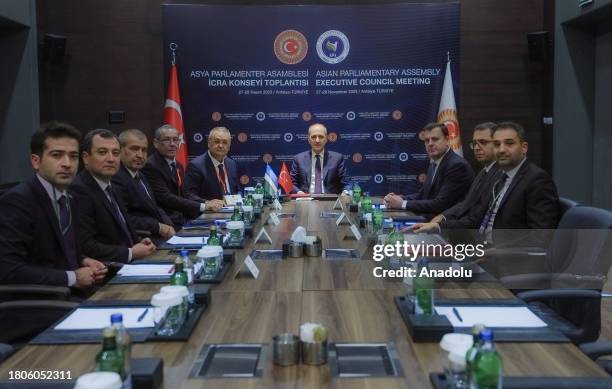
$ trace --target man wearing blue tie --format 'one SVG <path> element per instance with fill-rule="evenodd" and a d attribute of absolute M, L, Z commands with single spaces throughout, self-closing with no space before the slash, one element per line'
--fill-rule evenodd
<path fill-rule="evenodd" d="M 449 133 L 447 127 L 441 123 L 430 123 L 423 130 L 423 140 L 430 162 L 428 168 L 426 181 L 418 192 L 403 197 L 392 193 L 387 194 L 384 199 L 386 206 L 390 208 L 403 209 L 424 215 L 430 218 L 449 208 L 464 198 L 474 178 L 473 170 L 467 161 L 452 151 L 449 145 Z"/>
<path fill-rule="evenodd" d="M 206 210 L 215 211 L 219 210 L 223 205 L 223 195 L 237 194 L 238 190 L 237 179 L 238 181 L 236 162 L 227 156 L 231 146 L 231 135 L 228 129 L 224 127 L 215 127 L 210 132 L 208 138 L 208 151 L 194 159 L 189 163 L 186 174 L 184 188 L 188 198 L 195 201 L 205 202 L 206 206 Z"/>
<path fill-rule="evenodd" d="M 348 190 L 348 177 L 344 163 L 344 156 L 339 153 L 327 150 L 325 148 L 327 141 L 327 129 L 322 123 L 315 123 L 308 128 L 308 143 L 312 149 L 295 155 L 291 165 L 290 173 L 293 185 L 293 193 L 327 194 L 346 194 Z"/>

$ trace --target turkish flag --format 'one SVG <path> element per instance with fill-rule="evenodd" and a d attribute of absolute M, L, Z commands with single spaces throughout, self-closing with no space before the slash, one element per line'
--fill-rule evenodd
<path fill-rule="evenodd" d="M 291 191 L 293 186 L 290 174 L 286 165 L 284 161 L 279 175 L 278 184 L 284 189 L 286 194 L 289 194 Z"/>
<path fill-rule="evenodd" d="M 178 79 L 176 65 L 172 64 L 171 66 L 169 79 L 166 96 L 165 105 L 163 113 L 163 124 L 168 124 L 177 129 L 180 140 L 179 148 L 177 152 L 176 159 L 179 162 L 186 168 L 187 166 L 188 158 L 187 145 L 185 141 L 185 133 L 181 109 L 181 103 Z"/>

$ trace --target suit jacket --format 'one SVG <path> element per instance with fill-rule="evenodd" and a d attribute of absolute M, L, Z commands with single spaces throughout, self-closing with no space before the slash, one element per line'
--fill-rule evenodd
<path fill-rule="evenodd" d="M 457 219 L 467 214 L 471 208 L 477 205 L 482 195 L 486 193 L 487 194 L 491 191 L 494 184 L 500 176 L 500 170 L 498 164 L 494 163 L 487 173 L 484 168 L 476 175 L 464 200 L 459 202 L 442 213 L 447 219 Z"/>
<path fill-rule="evenodd" d="M 119 199 L 125 206 L 127 211 L 127 215 L 132 225 L 135 230 L 145 230 L 150 232 L 152 238 L 156 244 L 164 240 L 159 234 L 159 223 L 173 225 L 172 221 L 163 209 L 157 205 L 153 191 L 144 175 L 140 174 L 142 181 L 146 188 L 146 191 L 137 179 L 133 178 L 125 166 L 121 165 L 119 171 L 112 179 L 112 183 L 115 193 Z"/>
<path fill-rule="evenodd" d="M 348 189 L 349 184 L 344 162 L 344 156 L 336 152 L 324 150 L 321 173 L 323 178 L 324 193 L 339 194 L 345 189 Z M 295 193 L 299 191 L 310 192 L 310 187 L 312 163 L 312 149 L 295 155 L 291 166 L 290 173 L 293 185 L 292 191 Z"/>
<path fill-rule="evenodd" d="M 67 259 L 64 241 L 59 225 L 59 220 L 50 198 L 37 177 L 33 177 L 8 191 L 0 199 L 0 284 L 21 283 L 28 283 L 46 285 L 68 286 L 67 270 L 74 270 L 75 266 L 71 265 Z M 74 200 L 69 198 L 70 206 L 73 218 L 71 227 L 68 233 L 76 233 L 76 208 Z M 82 258 L 77 244 L 76 250 L 78 261 Z M 78 242 L 75 236 L 74 242 Z"/>
<path fill-rule="evenodd" d="M 78 235 L 79 243 L 85 255 L 104 261 L 110 261 L 127 262 L 129 257 L 128 249 L 132 246 L 113 207 L 105 194 L 93 177 L 87 170 L 83 170 L 77 176 L 70 188 L 71 193 L 76 199 L 78 211 Z M 115 193 L 114 198 L 122 213 L 126 222 L 128 231 L 133 243 L 138 242 L 137 237 L 132 227 L 125 206 Z M 111 191 L 115 192 L 112 184 Z"/>
<path fill-rule="evenodd" d="M 187 197 L 192 200 L 200 202 L 213 199 L 223 199 L 223 190 L 218 178 L 214 164 L 208 152 L 205 153 L 190 161 L 185 178 L 185 192 Z M 235 161 L 226 156 L 223 162 L 231 194 L 237 194 L 238 190 L 237 179 L 237 167 Z"/>
<path fill-rule="evenodd" d="M 500 202 L 493 224 L 493 229 L 556 229 L 560 216 L 559 200 L 556 187 L 551 177 L 544 170 L 527 160 L 520 167 Z M 462 218 L 455 220 L 448 220 L 442 224 L 443 227 L 452 228 L 479 228 L 482 221 L 488 209 L 492 196 L 492 190 L 482 195 L 479 205 L 475 207 Z"/>
<path fill-rule="evenodd" d="M 428 215 L 437 215 L 463 199 L 468 191 L 474 177 L 473 170 L 467 161 L 458 155 L 451 149 L 444 156 L 440 162 L 431 185 L 425 185 L 416 193 L 406 196 L 407 202 L 406 209 L 413 212 Z"/>
<path fill-rule="evenodd" d="M 149 184 L 153 190 L 156 201 L 171 219 L 175 227 L 179 228 L 185 223 L 185 217 L 190 218 L 194 218 L 198 216 L 200 212 L 200 203 L 186 198 L 185 199 L 183 189 L 178 185 L 176 176 L 172 174 L 168 164 L 163 156 L 155 151 L 148 159 L 147 163 L 142 170 L 147 179 Z M 177 161 L 177 169 L 184 178 L 184 167 Z"/>

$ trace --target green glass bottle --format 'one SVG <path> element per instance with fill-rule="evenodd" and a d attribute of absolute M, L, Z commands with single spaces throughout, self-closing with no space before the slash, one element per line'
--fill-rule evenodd
<path fill-rule="evenodd" d="M 170 285 L 177 285 L 188 286 L 188 277 L 183 267 L 184 265 L 182 256 L 178 256 L 175 261 L 175 270 L 173 274 L 170 279 Z"/>
<path fill-rule="evenodd" d="M 363 215 L 364 214 L 372 213 L 372 200 L 370 196 L 369 192 L 365 192 L 362 201 L 361 209 Z"/>
<path fill-rule="evenodd" d="M 209 237 L 207 241 L 207 245 L 210 246 L 222 246 L 221 241 L 221 240 L 218 234 L 216 225 L 212 225 L 211 227 L 210 225 L 210 232 Z"/>
<path fill-rule="evenodd" d="M 258 181 L 255 188 L 255 193 L 258 194 L 264 194 L 264 189 L 262 183 Z"/>
<path fill-rule="evenodd" d="M 418 263 L 416 276 L 413 281 L 413 288 L 414 300 L 415 314 L 422 314 L 429 315 L 433 314 L 434 304 L 434 283 L 432 278 L 428 276 L 428 262 L 426 258 L 421 258 Z"/>
<path fill-rule="evenodd" d="M 255 203 L 253 197 L 251 193 L 249 193 L 246 200 L 244 205 L 250 206 L 254 206 Z"/>
<path fill-rule="evenodd" d="M 362 190 L 358 182 L 355 182 L 352 189 L 352 196 L 353 204 L 356 205 L 361 201 Z"/>
<path fill-rule="evenodd" d="M 116 339 L 117 332 L 115 328 L 111 327 L 106 327 L 103 331 L 103 335 L 102 350 L 96 355 L 96 366 L 94 370 L 104 372 L 114 372 L 119 374 L 123 377 L 125 376 L 123 370 L 124 362 L 117 348 Z"/>
<path fill-rule="evenodd" d="M 374 234 L 378 234 L 382 231 L 384 219 L 384 213 L 382 209 L 381 210 L 380 205 L 376 205 L 373 209 L 373 215 L 372 215 Z"/>
<path fill-rule="evenodd" d="M 385 241 L 385 245 L 393 245 L 391 246 L 403 245 L 404 241 L 404 236 L 400 229 L 400 223 L 394 223 L 394 227 L 393 231 L 386 236 Z M 394 254 L 385 258 L 388 263 L 388 267 L 397 267 L 400 263 L 400 258 L 394 249 Z"/>
<path fill-rule="evenodd" d="M 470 374 L 470 388 L 485 389 L 497 389 L 502 388 L 502 371 L 503 367 L 501 357 L 495 348 L 493 341 L 494 335 L 492 329 L 486 328 L 480 332 L 480 339 L 482 345 L 473 362 Z"/>
<path fill-rule="evenodd" d="M 485 327 L 483 324 L 475 324 L 472 328 L 471 332 L 473 337 L 473 343 L 472 347 L 470 347 L 466 353 L 466 370 L 468 377 L 468 381 L 469 383 L 471 369 L 474 361 L 482 345 L 481 339 L 480 338 L 480 334 Z"/>
<path fill-rule="evenodd" d="M 233 221 L 243 221 L 243 219 L 240 210 L 241 212 L 242 203 L 237 203 L 235 207 L 234 205 L 233 213 L 230 220 Z"/>

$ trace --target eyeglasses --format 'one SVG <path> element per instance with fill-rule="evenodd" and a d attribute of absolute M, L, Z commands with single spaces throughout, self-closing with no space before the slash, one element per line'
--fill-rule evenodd
<path fill-rule="evenodd" d="M 181 139 L 179 138 L 168 138 L 164 139 L 158 139 L 157 141 L 164 144 L 164 145 L 168 145 L 173 143 L 175 144 L 179 144 L 181 143 Z"/>
<path fill-rule="evenodd" d="M 470 148 L 473 149 L 478 145 L 482 148 L 494 141 L 491 140 L 479 139 L 477 140 L 473 140 L 470 144 Z"/>

